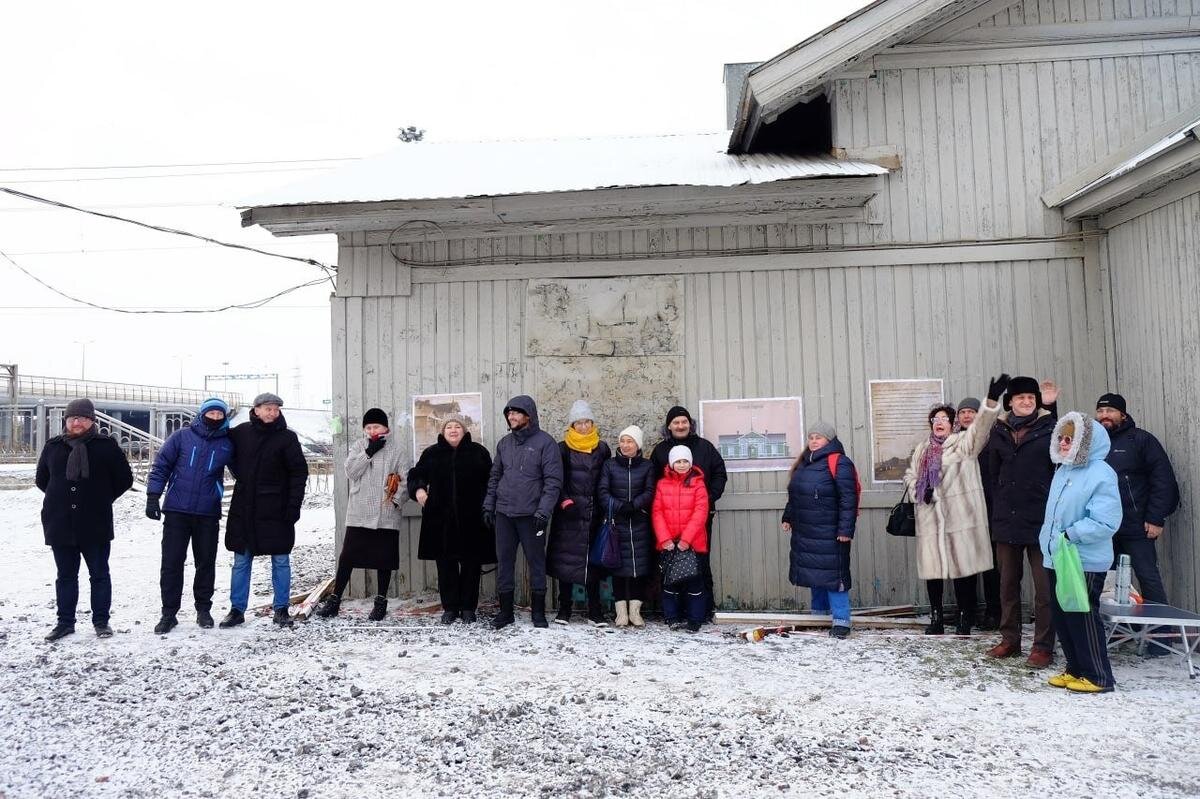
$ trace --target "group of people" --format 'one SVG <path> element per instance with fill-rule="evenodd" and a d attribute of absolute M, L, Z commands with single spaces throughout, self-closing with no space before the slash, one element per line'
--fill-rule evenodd
<path fill-rule="evenodd" d="M 344 465 L 349 484 L 345 532 L 332 594 L 316 612 L 335 617 L 354 568 L 375 570 L 377 591 L 370 619 L 384 619 L 391 573 L 399 568 L 399 532 L 403 502 L 409 497 L 422 508 L 418 558 L 436 561 L 444 624 L 475 622 L 483 567 L 495 563 L 500 609 L 490 624 L 497 630 L 513 623 L 517 551 L 523 550 L 531 591 L 531 622 L 546 628 L 547 576 L 558 580 L 557 624 L 569 624 L 579 588 L 590 625 L 607 626 L 600 595 L 601 580 L 611 577 L 617 626 L 641 627 L 648 586 L 659 565 L 684 552 L 694 568 L 662 586 L 661 603 L 666 623 L 695 632 L 715 611 L 710 553 L 715 510 L 728 482 L 724 460 L 683 406 L 668 410 L 660 441 L 646 457 L 644 433 L 636 424 L 620 430 L 615 454 L 603 440 L 587 400 L 573 403 L 561 442 L 541 429 L 534 399 L 517 395 L 502 409 L 508 430 L 492 454 L 468 433 L 468 420 L 456 414 L 441 420 L 439 436 L 410 469 L 382 409 L 368 409 Z M 1002 375 L 990 382 L 984 403 L 972 398 L 928 410 L 929 436 L 914 449 L 903 480 L 905 497 L 914 504 L 918 576 L 926 582 L 931 611 L 927 634 L 945 633 L 944 582 L 952 581 L 959 611 L 956 633 L 968 635 L 976 624 L 979 578 L 986 598 L 980 629 L 999 629 L 1001 640 L 987 652 L 995 658 L 1022 654 L 1021 584 L 1027 560 L 1034 587 L 1034 629 L 1028 664 L 1042 669 L 1053 663 L 1056 634 L 1065 654 L 1067 669 L 1050 684 L 1089 694 L 1114 689 L 1097 601 L 1115 554 L 1128 554 L 1145 601 L 1167 604 L 1154 544 L 1180 497 L 1170 462 L 1157 438 L 1136 426 L 1120 394 L 1100 396 L 1094 416 L 1057 412 L 1057 387 L 1050 381 Z M 161 575 L 162 615 L 154 631 L 167 634 L 177 624 L 188 544 L 196 564 L 194 591 L 197 625 L 209 628 L 225 467 L 237 480 L 226 526 L 225 547 L 235 553 L 228 611 L 221 628 L 243 623 L 254 556 L 271 555 L 274 623 L 289 626 L 290 554 L 308 472 L 297 437 L 286 426 L 279 397 L 265 393 L 256 398 L 248 421 L 230 430 L 227 404 L 216 398 L 205 401 L 194 420 L 171 436 L 157 455 L 147 485 L 147 516 L 164 519 Z M 111 635 L 108 554 L 113 532 L 111 504 L 133 484 L 129 464 L 114 439 L 96 434 L 94 406 L 84 398 L 68 405 L 63 434 L 50 440 L 38 459 L 37 484 L 45 493 L 42 522 L 57 565 L 58 623 L 47 638 L 52 641 L 74 632 L 80 560 L 88 563 L 94 624 L 99 636 Z M 861 483 L 833 425 L 819 420 L 807 429 L 804 450 L 791 466 L 781 524 L 790 537 L 789 581 L 812 590 L 812 612 L 831 615 L 831 636 L 844 639 L 850 632 L 851 547 L 857 524 Z M 1092 608 L 1089 613 L 1065 612 L 1055 597 L 1054 555 L 1065 540 L 1078 547 Z M 602 564 L 594 552 L 600 528 L 615 541 Z"/>
<path fill-rule="evenodd" d="M 956 633 L 969 634 L 976 620 L 978 578 L 982 575 L 985 595 L 984 627 L 999 628 L 1001 640 L 986 653 L 997 659 L 1022 655 L 1021 582 L 1027 560 L 1034 587 L 1034 630 L 1027 665 L 1041 669 L 1052 665 L 1056 635 L 1065 657 L 1065 671 L 1049 680 L 1051 685 L 1082 693 L 1106 693 L 1115 687 L 1098 606 L 1106 575 L 1117 554 L 1128 554 L 1145 601 L 1168 604 L 1153 545 L 1179 501 L 1178 485 L 1165 451 L 1154 436 L 1136 426 L 1122 396 L 1108 392 L 1098 399 L 1094 418 L 1080 412 L 1057 414 L 1057 386 L 1031 378 L 1002 375 L 990 383 L 985 403 L 969 397 L 956 406 L 937 405 L 928 412 L 929 438 L 914 449 L 904 480 L 905 496 L 915 504 L 918 575 L 926 580 L 932 615 L 927 634 L 944 634 L 943 582 L 952 581 L 959 611 Z M 1090 611 L 1065 612 L 1056 595 L 1055 556 L 1066 541 L 1076 546 L 1082 563 Z M 1150 646 L 1150 656 L 1166 654 L 1166 649 Z"/>
<path fill-rule="evenodd" d="M 230 593 L 230 609 L 219 625 L 224 629 L 244 623 L 249 598 L 251 569 L 254 556 L 271 556 L 274 624 L 290 626 L 290 557 L 307 482 L 308 467 L 296 434 L 287 428 L 280 397 L 266 392 L 255 398 L 248 422 L 229 428 L 229 406 L 219 398 L 206 399 L 192 421 L 171 435 L 157 453 L 147 481 L 146 516 L 163 522 L 160 582 L 162 614 L 153 631 L 168 634 L 177 624 L 182 601 L 185 559 L 190 544 L 195 564 L 193 591 L 197 625 L 206 629 L 215 626 L 211 613 L 225 471 L 228 466 L 236 481 L 226 524 L 225 547 L 234 553 Z M 110 637 L 111 585 L 109 557 L 114 532 L 112 504 L 133 485 L 132 469 L 116 440 L 98 432 L 94 404 L 85 398 L 71 401 L 65 409 L 64 432 L 50 439 L 40 454 L 36 472 L 36 486 L 44 492 L 42 520 L 46 545 L 51 546 L 56 564 L 57 621 L 46 640 L 57 640 L 75 632 L 80 561 L 87 563 L 91 588 L 92 623 L 98 637 Z"/>

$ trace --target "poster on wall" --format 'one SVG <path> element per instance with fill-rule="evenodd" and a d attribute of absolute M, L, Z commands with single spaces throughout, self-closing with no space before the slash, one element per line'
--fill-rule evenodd
<path fill-rule="evenodd" d="M 444 420 L 450 415 L 461 415 L 467 419 L 467 430 L 475 442 L 482 442 L 482 394 L 478 392 L 470 393 L 414 395 L 413 400 L 414 454 L 414 464 L 424 449 L 436 442 Z"/>
<path fill-rule="evenodd" d="M 724 459 L 728 471 L 733 472 L 787 470 L 803 448 L 803 418 L 801 398 L 797 397 L 721 400 L 704 400 L 700 404 L 699 434 L 714 444 Z"/>
<path fill-rule="evenodd" d="M 943 402 L 943 384 L 941 379 L 887 379 L 870 381 L 870 409 L 872 444 L 872 478 L 875 483 L 901 482 L 907 468 L 910 456 L 916 445 L 928 435 L 927 413 L 933 404 Z"/>

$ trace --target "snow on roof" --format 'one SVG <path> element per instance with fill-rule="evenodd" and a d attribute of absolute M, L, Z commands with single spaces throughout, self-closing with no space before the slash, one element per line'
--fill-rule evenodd
<path fill-rule="evenodd" d="M 249 198 L 241 207 L 463 198 L 618 188 L 679 185 L 725 187 L 806 178 L 837 178 L 884 175 L 888 170 L 873 163 L 837 160 L 828 155 L 726 154 L 728 133 L 655 136 L 470 142 L 423 142 L 402 144 L 386 154 L 358 161 L 337 171 Z"/>
<path fill-rule="evenodd" d="M 1061 201 L 1058 205 L 1064 205 L 1132 171 L 1180 145 L 1190 138 L 1200 139 L 1200 117 L 1183 126 L 1182 129 L 1159 140 Z"/>

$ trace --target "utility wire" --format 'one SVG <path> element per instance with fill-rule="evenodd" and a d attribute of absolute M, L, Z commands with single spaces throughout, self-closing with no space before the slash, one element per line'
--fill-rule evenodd
<path fill-rule="evenodd" d="M 123 222 L 156 231 L 195 239 L 220 246 L 298 262 L 317 267 L 324 272 L 331 285 L 336 285 L 333 278 L 337 269 L 314 259 L 271 252 L 247 245 L 225 242 L 197 234 L 177 229 L 152 224 L 111 214 L 79 207 L 51 199 L 0 186 L 0 192 L 31 201 L 116 221 Z"/>
<path fill-rule="evenodd" d="M 109 166 L 99 165 L 48 167 L 0 167 L 0 172 L 46 172 L 69 171 L 155 169 L 242 166 L 313 163 L 355 161 L 360 159 L 356 157 L 341 157 L 339 158 L 323 158 L 257 161 L 236 161 L 201 163 L 153 164 L 127 165 L 113 165 Z"/>
<path fill-rule="evenodd" d="M 296 167 L 277 169 L 267 169 L 202 172 L 186 172 L 144 175 L 122 175 L 64 178 L 25 178 L 17 180 L 5 180 L 9 185 L 26 184 L 69 183 L 104 181 L 127 181 L 157 179 L 263 174 L 288 174 L 305 171 L 325 171 L 336 168 L 334 165 L 324 166 Z"/>
<path fill-rule="evenodd" d="M 58 295 L 73 302 L 96 309 L 131 315 L 201 314 L 215 313 L 238 309 L 257 309 L 276 299 L 301 289 L 324 283 L 326 278 L 319 278 L 290 287 L 263 298 L 244 303 L 229 304 L 221 307 L 201 309 L 197 308 L 177 309 L 144 309 L 115 307 L 92 302 L 69 294 L 46 282 L 19 264 L 6 253 L 0 249 L 0 255 L 14 267 L 34 281 Z"/>

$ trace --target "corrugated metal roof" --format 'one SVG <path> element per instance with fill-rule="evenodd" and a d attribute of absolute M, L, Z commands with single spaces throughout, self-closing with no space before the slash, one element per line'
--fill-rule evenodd
<path fill-rule="evenodd" d="M 481 197 L 616 188 L 684 185 L 722 187 L 811 178 L 838 178 L 883 175 L 889 170 L 871 163 L 838 160 L 826 155 L 726 154 L 727 133 L 660 136 L 500 141 L 461 143 L 420 142 L 399 145 L 391 152 L 356 162 L 335 172 L 249 198 L 240 207 Z"/>

